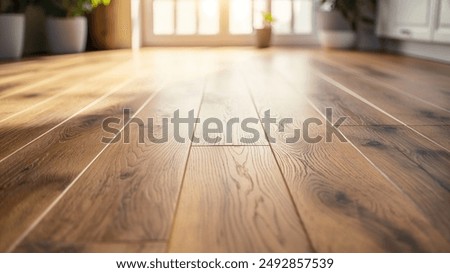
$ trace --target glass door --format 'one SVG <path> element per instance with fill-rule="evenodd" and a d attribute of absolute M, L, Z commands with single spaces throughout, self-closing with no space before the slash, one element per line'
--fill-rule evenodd
<path fill-rule="evenodd" d="M 301 39 L 303 43 L 312 37 L 313 27 L 313 0 L 150 0 L 145 2 L 144 13 L 145 45 L 249 45 L 254 44 L 253 29 L 262 26 L 262 12 L 271 10 L 276 20 L 273 26 L 275 44 L 285 44 L 296 43 Z"/>

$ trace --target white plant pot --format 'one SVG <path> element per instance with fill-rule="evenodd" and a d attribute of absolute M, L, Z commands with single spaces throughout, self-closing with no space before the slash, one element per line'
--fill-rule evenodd
<path fill-rule="evenodd" d="M 86 47 L 87 35 L 87 19 L 84 17 L 78 16 L 80 17 L 64 18 L 47 18 L 46 23 L 46 31 L 48 46 L 51 53 L 58 54 L 77 53 L 85 51 Z"/>
<path fill-rule="evenodd" d="M 24 40 L 25 26 L 25 18 L 24 14 L 2 14 L 0 17 L 0 59 L 16 59 L 22 56 Z"/>
<path fill-rule="evenodd" d="M 346 30 L 319 30 L 319 40 L 322 47 L 327 48 L 345 49 L 349 49 L 354 47 L 356 43 L 356 34 L 354 31 Z"/>

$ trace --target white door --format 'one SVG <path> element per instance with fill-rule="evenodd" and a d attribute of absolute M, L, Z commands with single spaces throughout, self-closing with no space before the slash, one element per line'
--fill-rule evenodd
<path fill-rule="evenodd" d="M 254 44 L 253 28 L 261 26 L 262 20 L 261 12 L 271 10 L 276 20 L 274 24 L 274 44 L 298 44 L 313 43 L 317 40 L 313 34 L 313 0 L 147 0 L 144 4 L 144 45 L 249 45 Z"/>

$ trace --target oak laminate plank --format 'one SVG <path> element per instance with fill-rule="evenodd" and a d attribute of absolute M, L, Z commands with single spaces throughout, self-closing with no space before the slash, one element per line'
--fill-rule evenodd
<path fill-rule="evenodd" d="M 411 126 L 414 130 L 419 131 L 427 137 L 433 141 L 437 143 L 448 150 L 450 150 L 450 126 Z"/>
<path fill-rule="evenodd" d="M 19 61 L 8 62 L 0 62 L 0 75 L 1 79 L 0 82 L 7 81 L 12 78 L 13 80 L 17 77 L 23 77 L 25 73 L 27 76 L 33 73 L 40 73 L 49 70 L 57 70 L 69 68 L 75 65 L 92 63 L 93 62 L 99 62 L 116 58 L 130 54 L 125 50 L 110 50 L 108 51 L 104 51 L 88 52 L 73 54 L 54 55 L 46 56 L 39 56 L 30 58 L 26 58 Z"/>
<path fill-rule="evenodd" d="M 450 247 L 450 213 L 449 209 L 450 203 L 450 153 L 416 134 L 404 126 L 346 126 L 341 129 L 344 135 L 359 149 L 408 196 L 413 200 L 431 222 L 443 235 Z"/>
<path fill-rule="evenodd" d="M 139 127 L 133 124 L 130 131 L 129 144 L 123 143 L 124 137 L 120 141 L 110 145 L 92 162 L 90 166 L 73 181 L 70 188 L 25 238 L 20 245 L 47 243 L 48 244 L 97 243 L 120 242 L 164 241 L 168 240 L 177 199 L 191 142 L 179 143 L 171 137 L 165 143 L 152 143 L 146 136 L 140 144 Z M 150 117 L 158 119 L 169 116 L 178 109 L 183 112 L 199 108 L 202 94 L 202 79 L 176 83 L 163 88 L 141 111 L 137 112 L 137 117 L 145 120 Z M 161 134 L 161 120 L 154 126 L 155 134 Z M 182 136 L 188 137 L 187 127 L 182 127 Z M 169 131 L 169 137 L 173 135 L 173 131 Z"/>
<path fill-rule="evenodd" d="M 100 122 L 107 116 L 118 116 L 124 107 L 135 109 L 144 102 L 149 95 L 150 84 L 143 79 L 118 95 L 108 96 L 0 164 L 1 173 L 7 174 L 7 183 L 0 184 L 1 200 L 10 207 L 1 206 L 0 221 L 10 224 L 0 225 L 0 234 L 8 234 L 7 243 L 0 247 L 2 251 L 20 242 L 14 250 L 21 252 L 58 252 L 167 251 L 166 243 L 170 238 L 175 210 L 190 144 L 171 141 L 165 144 L 139 143 L 138 127 L 131 130 L 131 144 L 116 143 L 106 147 L 98 141 L 102 137 Z M 383 145 L 400 148 L 398 152 L 371 155 L 373 160 L 368 161 L 369 153 L 362 155 L 354 146 L 358 143 L 341 143 L 335 137 L 331 143 L 308 144 L 303 141 L 287 144 L 283 142 L 293 128 L 303 129 L 299 122 L 311 117 L 323 119 L 316 109 L 334 104 L 341 114 L 347 113 L 362 124 L 371 124 L 373 110 L 365 113 L 363 105 L 331 84 L 313 85 L 319 81 L 305 81 L 296 88 L 272 70 L 287 61 L 283 54 L 278 55 L 272 50 L 255 52 L 256 59 L 264 57 L 254 71 L 243 69 L 260 117 L 269 108 L 276 117 L 294 117 L 298 121 L 284 133 L 276 132 L 277 126 L 270 127 L 278 142 L 271 145 L 312 243 L 311 249 L 324 252 L 337 251 L 415 251 L 449 251 L 448 238 L 445 234 L 445 219 L 433 219 L 424 214 L 424 209 L 442 208 L 444 193 L 431 184 L 430 175 L 437 181 L 446 182 L 446 158 L 440 149 L 409 131 L 403 132 Z M 201 97 L 201 88 L 191 83 L 191 79 L 220 68 L 212 77 L 231 77 L 223 72 L 233 57 L 249 55 L 231 50 L 152 49 L 142 51 L 137 61 L 145 63 L 156 80 L 164 78 L 168 75 L 172 84 L 156 96 L 140 114 L 141 119 L 170 117 L 178 107 L 184 115 L 193 108 L 197 112 Z M 273 221 L 254 221 L 240 233 L 231 225 L 225 225 L 221 216 L 212 215 L 220 220 L 200 225 L 214 225 L 227 231 L 227 240 L 221 240 L 217 248 L 230 249 L 262 249 L 285 248 L 292 243 L 276 237 L 278 225 Z M 198 149 L 219 150 L 216 161 L 211 160 L 190 166 L 197 169 L 207 166 L 214 166 L 242 151 L 255 151 L 252 162 L 265 161 L 267 147 L 194 147 L 191 155 Z M 248 178 L 243 168 L 230 168 L 229 172 L 248 182 L 266 181 L 269 186 L 263 189 L 265 194 L 272 195 L 280 190 L 268 190 L 278 178 L 268 181 L 266 177 L 280 177 L 277 167 L 251 173 L 257 180 Z M 192 225 L 202 216 L 183 213 L 179 210 L 174 231 L 179 223 Z M 444 139 L 447 131 L 435 130 L 447 126 L 419 126 L 428 129 L 430 139 Z M 428 195 L 437 197 L 431 203 L 429 197 L 411 198 L 407 191 L 419 191 L 422 182 Z M 240 190 L 231 197 L 239 197 L 249 213 L 262 209 L 248 207 L 243 183 Z M 220 234 L 201 233 L 200 243 L 217 245 L 210 238 L 225 238 Z M 181 248 L 186 246 L 190 230 L 177 230 Z M 220 111 L 210 112 L 216 115 L 221 112 L 252 114 L 233 107 L 234 102 Z M 393 175 L 396 166 L 402 169 L 419 166 L 423 169 L 406 174 Z M 265 198 L 263 204 L 274 210 L 285 210 L 292 205 L 292 201 L 269 206 Z M 309 66 L 307 62 L 300 70 L 290 69 L 293 76 L 304 79 Z M 423 179 L 415 184 L 395 184 L 416 174 Z M 247 234 L 257 238 L 260 230 L 268 230 L 269 237 L 249 242 Z M 198 205 L 197 201 L 183 191 L 181 195 L 185 204 Z M 192 180 L 189 188 L 210 193 L 209 189 Z M 305 61 L 310 52 L 287 50 Z M 210 198 L 203 210 L 214 209 L 217 199 Z M 215 186 L 238 186 L 225 182 L 230 177 L 225 175 Z M 314 135 L 325 135 L 321 126 L 311 128 Z M 389 167 L 379 162 L 386 156 L 392 156 Z M 215 179 L 223 166 L 212 169 L 210 175 Z M 273 216 L 265 208 L 258 216 Z M 200 72 L 192 76 L 193 63 Z M 222 192 L 225 205 L 231 204 Z M 234 234 L 242 240 L 235 244 Z M 162 124 L 155 127 L 159 135 Z M 241 161 L 245 160 L 243 156 L 235 156 Z M 421 152 L 414 150 L 416 146 L 421 147 Z M 436 212 L 432 217 L 445 214 Z M 204 67 L 202 61 L 212 65 Z M 231 214 L 239 210 L 226 210 Z M 422 201 L 424 208 L 418 206 Z"/>
<path fill-rule="evenodd" d="M 0 172 L 2 176 L 0 184 L 0 251 L 7 251 L 45 211 L 107 144 L 102 141 L 102 137 L 112 137 L 102 130 L 103 119 L 116 117 L 122 122 L 112 127 L 117 128 L 123 125 L 123 109 L 138 110 L 147 98 L 156 92 L 158 87 L 151 79 L 136 78 L 132 83 L 122 88 L 112 95 L 106 98 L 84 113 L 74 118 L 13 155 L 6 160 L 0 163 Z"/>
<path fill-rule="evenodd" d="M 437 229 L 430 225 L 430 221 L 423 215 L 422 211 L 393 184 L 348 143 L 341 144 L 331 143 L 310 144 L 303 142 L 292 144 L 285 144 L 280 141 L 272 146 L 283 173 L 289 185 L 306 228 L 316 250 L 320 252 L 428 252 L 449 251 L 449 245 L 446 239 Z"/>
<path fill-rule="evenodd" d="M 277 141 L 271 145 L 314 247 L 318 252 L 399 252 L 448 251 L 449 247 L 444 236 L 435 228 L 431 226 L 429 221 L 411 200 L 394 184 L 348 142 L 341 142 L 335 137 L 330 143 L 323 140 L 317 143 L 309 143 L 303 139 L 293 143 L 286 143 L 285 139 L 292 136 L 292 129 L 303 129 L 302 123 L 308 116 L 324 120 L 312 107 L 306 104 L 302 107 L 297 107 L 297 113 L 291 113 L 297 122 L 280 133 L 275 127 L 270 131 Z M 268 106 L 264 93 L 259 94 L 264 87 L 250 88 L 257 108 L 269 107 L 275 115 L 284 116 L 287 108 L 291 108 L 288 101 L 272 100 Z M 314 136 L 326 136 L 325 126 L 313 126 L 308 131 Z M 273 71 L 267 69 L 267 73 L 260 73 L 261 81 L 267 77 L 271 78 L 273 86 L 282 85 L 276 77 L 272 77 Z M 291 100 L 291 105 L 296 105 L 301 98 L 293 99 L 299 95 L 298 90 L 286 89 L 285 91 Z M 265 92 L 274 92 L 270 85 Z"/>
<path fill-rule="evenodd" d="M 90 108 L 105 97 L 107 97 L 117 91 L 128 82 L 132 81 L 135 72 L 133 72 L 132 65 L 128 62 L 115 69 L 91 79 L 85 81 L 78 85 L 72 90 L 53 100 L 44 103 L 19 116 L 14 117 L 5 121 L 0 124 L 0 162 L 15 152 L 49 131 L 59 126 L 71 118 Z"/>
<path fill-rule="evenodd" d="M 406 96 L 399 92 L 373 82 L 367 81 L 360 77 L 344 72 L 336 67 L 317 60 L 311 60 L 310 65 L 318 71 L 320 77 L 329 81 L 337 87 L 343 87 L 349 90 L 366 101 L 374 105 L 398 120 L 408 125 L 448 125 L 450 122 L 450 113 L 439 108 L 425 103 L 412 97 Z M 300 70 L 305 64 L 296 61 L 291 58 L 288 60 L 289 66 Z M 294 77 L 290 77 L 293 81 L 297 81 Z M 317 81 L 312 76 L 312 81 Z M 326 88 L 320 88 L 320 91 L 324 90 Z M 319 96 L 318 100 L 322 99 Z"/>
<path fill-rule="evenodd" d="M 407 121 L 411 124 L 446 124 L 450 117 L 448 113 L 431 105 L 407 97 L 395 92 L 390 92 L 383 87 L 378 88 L 374 85 L 356 77 L 338 71 L 335 67 L 311 60 L 306 56 L 301 55 L 297 56 L 291 55 L 290 58 L 282 57 L 278 61 L 277 68 L 299 93 L 305 93 L 307 97 L 324 115 L 326 107 L 332 107 L 334 117 L 346 117 L 350 122 L 345 121 L 342 125 L 402 125 Z M 417 133 L 445 148 L 445 139 L 439 138 L 424 126 L 408 126 Z M 308 72 L 311 67 L 316 67 L 320 77 Z M 292 73 L 285 67 L 294 67 L 296 71 L 302 71 L 302 73 Z M 344 94 L 349 91 L 352 95 Z M 304 88 L 310 91 L 305 92 Z"/>
<path fill-rule="evenodd" d="M 238 70 L 232 67 L 215 73 L 211 73 L 208 77 L 205 89 L 205 93 L 199 116 L 201 124 L 196 127 L 195 136 L 199 139 L 199 143 L 193 143 L 193 145 L 269 145 L 266 140 L 260 123 L 244 81 Z M 214 119 L 222 124 L 222 133 L 208 133 L 208 129 L 201 125 L 208 119 Z M 258 133 L 260 137 L 253 139 L 253 134 L 245 132 L 241 126 L 244 119 L 251 119 L 255 120 L 247 126 Z M 233 119 L 238 119 L 238 123 L 233 125 L 227 122 Z M 208 128 L 217 128 L 216 122 Z M 227 133 L 229 127 L 232 133 Z"/>
<path fill-rule="evenodd" d="M 386 53 L 373 54 L 373 53 L 355 51 L 351 53 L 358 59 L 366 60 L 370 63 L 375 63 L 378 67 L 388 65 L 389 70 L 394 71 L 395 74 L 399 74 L 405 78 L 412 76 L 418 76 L 422 79 L 426 80 L 435 81 L 444 80 L 445 78 L 450 79 L 450 65 L 447 63 L 406 56 Z M 338 52 L 336 53 L 339 55 L 342 53 Z"/>
<path fill-rule="evenodd" d="M 301 111 L 297 109 L 307 107 L 310 102 L 314 103 L 321 113 L 326 114 L 326 108 L 331 108 L 332 114 L 333 122 L 342 117 L 346 117 L 341 125 L 399 125 L 399 123 L 385 114 L 377 110 L 370 107 L 366 103 L 355 98 L 351 95 L 344 92 L 338 87 L 322 79 L 315 74 L 310 64 L 309 57 L 298 54 L 289 58 L 276 57 L 275 60 L 268 58 L 261 58 L 249 62 L 246 66 L 246 76 L 250 85 L 252 90 L 258 94 L 258 101 L 259 111 L 262 117 L 264 111 L 270 109 L 270 104 L 276 103 L 285 105 L 283 109 L 277 109 L 282 114 L 279 118 L 294 117 L 299 121 Z M 261 74 L 268 76 L 261 78 Z M 304 117 L 305 120 L 310 117 Z"/>
<path fill-rule="evenodd" d="M 276 162 L 269 147 L 260 146 L 218 147 L 197 147 L 193 146 L 190 156 L 169 247 L 169 251 L 174 252 L 308 252 L 312 250 L 295 209 L 284 181 L 278 170 Z"/>
<path fill-rule="evenodd" d="M 78 86 L 82 86 L 86 79 L 93 78 L 97 75 L 105 74 L 114 68 L 112 68 L 120 63 L 112 62 L 108 63 L 102 62 L 89 65 L 89 69 L 83 68 L 66 73 L 68 79 L 61 80 L 47 84 L 38 88 L 32 89 L 0 99 L 0 124 L 6 120 L 16 116 L 24 115 L 23 113 L 57 98 L 65 93 L 75 89 Z"/>
<path fill-rule="evenodd" d="M 363 77 L 382 84 L 405 94 L 416 97 L 440 107 L 448 111 L 450 108 L 450 79 L 441 75 L 437 75 L 428 71 L 416 71 L 412 72 L 408 71 L 409 67 L 404 65 L 396 65 L 392 67 L 394 62 L 384 61 L 381 55 L 378 61 L 373 58 L 367 59 L 365 55 L 350 56 L 346 55 L 326 54 L 324 56 L 318 55 L 323 60 L 332 63 L 345 71 L 356 74 Z"/>
<path fill-rule="evenodd" d="M 325 76 L 325 72 L 323 77 L 346 92 L 349 92 L 361 97 L 365 101 L 374 108 L 378 108 L 378 110 L 383 112 L 393 118 L 401 124 L 405 125 L 423 137 L 428 139 L 436 144 L 449 151 L 448 146 L 448 142 L 444 136 L 448 135 L 446 131 L 441 129 L 448 127 L 450 120 L 450 113 L 433 106 L 399 94 L 367 83 L 355 77 L 343 74 L 329 73 Z M 434 131 L 440 130 L 439 136 L 427 127 L 436 125 Z M 316 104 L 320 104 L 324 101 L 319 100 Z M 368 108 L 368 112 L 374 112 L 372 109 Z"/>
<path fill-rule="evenodd" d="M 56 56 L 52 58 L 52 62 L 48 62 L 48 57 L 40 57 L 33 59 L 27 59 L 19 61 L 11 62 L 0 62 L 0 83 L 6 82 L 11 80 L 15 80 L 19 78 L 23 78 L 37 72 L 42 71 L 43 67 L 42 64 L 46 63 L 45 68 L 63 68 L 76 62 L 77 59 L 80 59 L 80 55 L 75 57 L 73 56 L 66 56 L 62 59 L 61 56 Z"/>
<path fill-rule="evenodd" d="M 34 244 L 22 245 L 14 251 L 17 253 L 163 253 L 167 251 L 167 243 L 155 241 L 156 242 L 133 242 L 129 243 L 125 242 L 113 243 L 89 243 L 67 244 L 42 243 Z"/>
<path fill-rule="evenodd" d="M 0 99 L 3 99 L 13 95 L 32 90 L 38 90 L 45 87 L 48 84 L 57 83 L 63 81 L 70 81 L 72 72 L 90 71 L 92 64 L 100 63 L 111 64 L 125 61 L 130 58 L 131 54 L 124 52 L 119 53 L 115 52 L 110 52 L 112 53 L 89 56 L 89 54 L 80 54 L 81 56 L 73 59 L 78 60 L 70 62 L 63 60 L 57 60 L 49 59 L 40 61 L 40 68 L 37 72 L 32 72 L 22 77 L 20 70 L 16 76 L 4 77 L 7 79 L 13 79 L 0 84 Z M 91 70 L 93 76 L 100 71 L 97 70 Z"/>
<path fill-rule="evenodd" d="M 154 93 L 154 89 L 169 76 L 174 77 L 172 81 L 175 85 L 181 85 L 181 91 L 166 91 L 166 95 L 154 98 L 156 103 L 148 108 L 150 113 L 159 118 L 170 117 L 169 109 L 176 109 L 178 100 L 182 100 L 194 94 L 198 89 L 191 90 L 189 86 L 180 81 L 188 79 L 194 79 L 209 70 L 208 66 L 197 72 L 191 72 L 189 66 L 173 63 L 179 69 L 175 70 L 166 63 L 172 59 L 165 54 L 156 53 L 142 52 L 138 60 L 145 60 L 137 67 L 144 72 L 142 76 L 135 75 L 131 77 L 131 84 L 121 88 L 115 93 L 105 98 L 82 114 L 76 116 L 13 156 L 9 158 L 0 165 L 7 179 L 2 186 L 5 195 L 2 200 L 4 204 L 5 212 L 0 219 L 3 223 L 5 238 L 3 247 L 14 247 L 15 242 L 27 233 L 46 211 L 55 201 L 71 184 L 105 146 L 101 141 L 102 136 L 112 137 L 102 131 L 101 122 L 108 117 L 117 117 L 123 121 L 122 112 L 124 108 L 129 108 L 133 113 Z M 189 55 L 183 59 L 187 63 L 193 63 Z M 149 117 L 143 112 L 141 117 L 144 121 Z M 21 201 L 16 196 L 25 196 L 26 200 Z M 132 131 L 134 139 L 138 139 L 133 129 Z M 112 158 L 122 158 L 118 154 Z M 45 200 L 39 202 L 37 207 L 36 200 Z M 13 162 L 22 162 L 17 166 Z M 117 71 L 126 75 L 125 71 Z M 123 148 L 130 145 L 122 144 Z M 160 128 L 160 123 L 154 128 Z M 152 68 L 159 67 L 157 71 Z"/>
<path fill-rule="evenodd" d="M 37 226 L 25 240 L 23 244 L 36 244 L 48 242 L 57 244 L 71 242 L 123 241 L 162 240 L 167 240 L 170 232 L 172 215 L 176 202 L 189 146 L 189 142 L 179 143 L 170 138 L 168 143 L 158 144 L 149 143 L 146 138 L 143 145 L 135 142 L 140 138 L 135 129 L 131 131 L 131 145 L 119 143 L 111 145 L 77 181 L 51 212 L 57 211 L 44 218 L 43 223 Z M 165 67 L 166 73 L 171 76 L 171 87 L 161 91 L 140 114 L 140 118 L 157 117 L 159 122 L 154 128 L 160 136 L 161 124 L 161 118 L 171 117 L 177 108 L 183 115 L 193 108 L 197 113 L 202 93 L 202 88 L 198 83 L 194 84 L 190 83 L 194 78 L 202 78 L 205 73 L 215 69 L 200 62 L 203 58 L 195 55 L 185 54 L 179 57 L 169 51 L 155 54 L 153 60 L 158 64 L 154 67 Z M 60 214 L 59 205 L 64 206 L 63 212 L 66 216 L 68 211 L 75 211 L 70 217 L 77 220 L 60 221 Z M 104 202 L 91 207 L 86 207 L 84 203 L 92 201 L 97 204 L 98 198 L 104 198 Z M 167 66 L 171 58 L 183 59 L 180 63 L 172 63 L 177 67 Z M 78 229 L 74 229 L 71 223 L 80 222 L 86 223 Z M 198 70 L 192 70 L 193 59 L 197 59 Z M 58 232 L 46 232 L 45 230 L 54 228 Z M 47 218 L 51 219 L 52 225 L 45 224 Z M 182 132 L 185 136 L 189 133 L 184 128 Z M 169 131 L 169 136 L 173 136 L 173 131 Z M 85 208 L 93 213 L 85 213 Z M 108 217 L 98 217 L 106 213 Z M 91 232 L 93 225 L 97 230 Z M 54 235 L 50 239 L 47 235 Z M 83 200 L 78 197 L 85 196 Z M 87 194 L 83 194 L 87 188 Z M 187 58 L 182 56 L 191 56 Z M 69 193 L 73 191 L 74 195 Z"/>

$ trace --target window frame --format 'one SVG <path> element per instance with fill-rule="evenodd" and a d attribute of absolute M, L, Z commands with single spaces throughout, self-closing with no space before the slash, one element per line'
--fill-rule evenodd
<path fill-rule="evenodd" d="M 255 44 L 255 37 L 254 33 L 246 34 L 233 34 L 229 33 L 228 17 L 228 0 L 219 0 L 221 11 L 223 16 L 220 16 L 219 33 L 214 35 L 204 35 L 200 34 L 188 35 L 170 34 L 172 35 L 155 35 L 153 32 L 153 0 L 142 0 L 142 12 L 141 17 L 142 23 L 143 45 L 146 46 L 250 46 Z M 316 22 L 315 18 L 316 14 L 316 1 L 311 0 L 313 4 L 311 17 L 312 19 L 312 29 L 310 34 L 297 34 L 293 33 L 285 34 L 273 34 L 272 39 L 272 45 L 281 46 L 304 45 L 318 45 L 318 39 L 316 33 Z M 277 0 L 268 0 L 270 9 L 271 2 Z"/>

